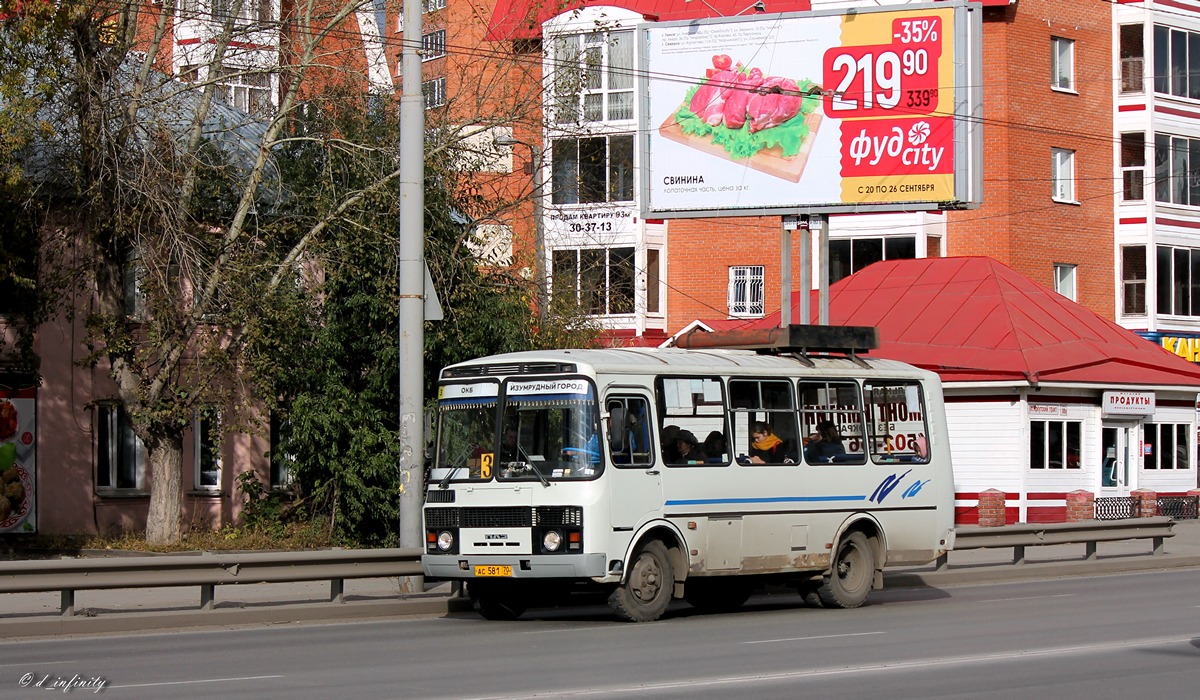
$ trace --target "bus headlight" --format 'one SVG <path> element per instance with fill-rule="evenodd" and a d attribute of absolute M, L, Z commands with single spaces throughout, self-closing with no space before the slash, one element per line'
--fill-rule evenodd
<path fill-rule="evenodd" d="M 556 530 L 550 530 L 545 533 L 543 539 L 543 548 L 549 552 L 556 552 L 560 548 L 562 541 L 562 536 L 560 532 Z"/>
<path fill-rule="evenodd" d="M 444 552 L 450 551 L 454 546 L 455 537 L 451 531 L 443 530 L 437 535 L 437 548 Z"/>

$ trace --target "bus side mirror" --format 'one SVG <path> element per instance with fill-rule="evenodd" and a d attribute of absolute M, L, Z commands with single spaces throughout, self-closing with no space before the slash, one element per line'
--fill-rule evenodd
<path fill-rule="evenodd" d="M 609 429 L 608 437 L 610 452 L 615 453 L 628 452 L 629 448 L 626 443 L 626 439 L 628 431 L 625 429 L 628 419 L 627 409 L 623 407 L 615 407 L 611 409 L 608 425 Z"/>

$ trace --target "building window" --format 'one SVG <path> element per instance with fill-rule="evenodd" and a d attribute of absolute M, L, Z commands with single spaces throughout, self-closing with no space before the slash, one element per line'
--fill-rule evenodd
<path fill-rule="evenodd" d="M 1052 49 L 1052 88 L 1060 90 L 1074 91 L 1074 49 L 1075 41 L 1059 37 L 1051 37 Z"/>
<path fill-rule="evenodd" d="M 1030 420 L 1030 468 L 1035 469 L 1080 469 L 1081 440 L 1082 422 L 1067 420 Z"/>
<path fill-rule="evenodd" d="M 829 243 L 829 283 L 838 281 L 872 264 L 883 260 L 912 259 L 916 258 L 916 236 L 900 236 L 898 237 L 875 238 L 831 239 Z"/>
<path fill-rule="evenodd" d="M 122 272 L 123 282 L 124 312 L 130 319 L 141 320 L 145 318 L 146 304 L 146 297 L 144 285 L 145 273 L 145 268 L 137 253 L 131 251 L 127 256 Z"/>
<path fill-rule="evenodd" d="M 1120 30 L 1121 93 L 1141 93 L 1144 89 L 1144 69 L 1143 24 L 1121 25 Z"/>
<path fill-rule="evenodd" d="M 1200 249 L 1180 248 L 1160 245 L 1157 249 L 1157 312 L 1163 314 L 1186 316 L 1200 316 Z"/>
<path fill-rule="evenodd" d="M 1155 134 L 1155 201 L 1185 205 L 1200 206 L 1200 177 L 1196 177 L 1191 171 L 1190 164 L 1194 162 L 1200 164 L 1200 139 L 1192 139 L 1164 134 Z"/>
<path fill-rule="evenodd" d="M 1139 201 L 1143 200 L 1145 161 L 1145 136 L 1142 132 L 1121 134 L 1121 164 L 1123 179 L 1123 201 Z"/>
<path fill-rule="evenodd" d="M 1145 469 L 1168 470 L 1173 469 L 1186 470 L 1191 468 L 1191 453 L 1189 437 L 1191 426 L 1186 423 L 1175 424 L 1169 423 L 1145 423 L 1143 427 L 1143 465 Z"/>
<path fill-rule="evenodd" d="M 632 134 L 583 138 L 555 139 L 552 143 L 552 203 L 557 204 L 571 204 L 632 201 L 634 196 L 634 182 L 633 161 L 634 139 Z"/>
<path fill-rule="evenodd" d="M 248 72 L 244 70 L 226 67 L 219 70 L 217 81 L 221 86 L 227 103 L 237 109 L 260 118 L 268 118 L 274 113 L 274 106 L 271 93 L 271 74 L 262 72 Z"/>
<path fill-rule="evenodd" d="M 96 405 L 96 485 L 99 490 L 144 490 L 146 466 L 148 462 L 146 450 L 141 440 L 134 432 L 128 414 L 120 403 L 101 403 Z"/>
<path fill-rule="evenodd" d="M 1072 203 L 1076 202 L 1074 184 L 1075 180 L 1074 169 L 1074 160 L 1075 152 L 1071 150 L 1054 148 L 1052 152 L 1052 198 L 1059 202 Z"/>
<path fill-rule="evenodd" d="M 272 21 L 274 16 L 273 7 L 273 0 L 243 0 L 237 9 L 238 13 L 235 18 L 239 26 L 248 23 L 263 23 Z M 224 22 L 234 10 L 237 3 L 232 0 L 211 0 L 212 18 L 218 22 Z M 185 1 L 185 13 L 188 5 Z"/>
<path fill-rule="evenodd" d="M 193 482 L 195 490 L 219 490 L 221 485 L 221 443 L 222 445 L 219 415 L 213 410 L 202 410 L 193 422 L 194 466 Z"/>
<path fill-rule="evenodd" d="M 552 254 L 552 294 L 571 299 L 586 313 L 599 315 L 629 314 L 634 312 L 635 249 L 631 247 L 615 248 L 577 249 L 557 249 Z"/>
<path fill-rule="evenodd" d="M 1073 264 L 1054 263 L 1054 287 L 1056 292 L 1073 301 L 1077 301 L 1076 292 L 1076 282 L 1077 266 Z"/>
<path fill-rule="evenodd" d="M 447 100 L 446 91 L 446 78 L 437 78 L 437 79 L 426 81 L 422 83 L 422 91 L 425 109 L 429 109 L 439 107 L 445 105 Z"/>
<path fill-rule="evenodd" d="M 439 30 L 422 35 L 422 50 L 421 57 L 423 61 L 444 57 L 446 53 L 446 30 Z"/>
<path fill-rule="evenodd" d="M 1146 283 L 1147 279 L 1146 264 L 1146 247 L 1141 245 L 1121 247 L 1121 269 L 1123 292 L 1122 308 L 1124 314 L 1146 314 Z"/>
<path fill-rule="evenodd" d="M 446 0 L 422 0 L 422 12 L 427 13 L 446 8 Z"/>
<path fill-rule="evenodd" d="M 598 32 L 581 35 L 560 36 L 553 39 L 553 60 L 551 78 L 554 104 L 553 119 L 560 123 L 629 121 L 633 119 L 633 31 L 610 32 Z"/>
<path fill-rule="evenodd" d="M 1153 32 L 1154 50 L 1154 89 L 1156 93 L 1166 94 L 1193 99 L 1200 99 L 1200 34 L 1164 26 L 1156 25 Z"/>
<path fill-rule="evenodd" d="M 729 268 L 728 287 L 728 313 L 732 316 L 762 316 L 764 312 L 764 278 L 765 268 L 761 266 L 733 266 Z"/>

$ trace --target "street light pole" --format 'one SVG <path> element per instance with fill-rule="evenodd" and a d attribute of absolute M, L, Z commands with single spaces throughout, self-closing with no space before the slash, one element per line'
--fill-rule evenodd
<path fill-rule="evenodd" d="M 535 257 L 534 276 L 537 287 L 537 313 L 539 318 L 544 318 L 547 310 L 548 292 L 546 285 L 546 256 L 544 236 L 543 207 L 543 150 L 538 144 L 525 142 L 510 136 L 500 136 L 495 141 L 496 145 L 507 146 L 523 145 L 530 149 L 532 172 L 533 206 Z"/>
<path fill-rule="evenodd" d="M 398 261 L 399 289 L 398 309 L 400 494 L 399 507 L 399 542 L 401 547 L 423 547 L 421 512 L 424 488 L 423 427 L 424 338 L 423 333 L 425 288 L 424 233 L 424 138 L 425 124 L 421 61 L 422 15 L 421 0 L 403 0 L 403 37 L 401 61 L 402 90 L 399 107 L 400 127 L 399 149 L 400 155 L 399 193 L 400 199 Z M 423 576 L 411 576 L 405 586 L 408 593 L 423 592 Z"/>

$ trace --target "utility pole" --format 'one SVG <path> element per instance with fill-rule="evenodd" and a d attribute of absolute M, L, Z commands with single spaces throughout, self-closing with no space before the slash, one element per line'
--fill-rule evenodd
<path fill-rule="evenodd" d="M 424 239 L 424 109 L 421 60 L 422 18 L 421 0 L 402 0 L 403 37 L 401 63 L 402 93 L 400 99 L 399 183 L 400 207 L 398 259 L 399 291 L 398 311 L 400 483 L 399 521 L 399 546 L 407 548 L 424 546 L 421 532 L 424 483 L 423 432 L 423 405 L 425 264 L 423 255 Z M 407 593 L 423 593 L 423 576 L 408 577 L 404 588 Z"/>

